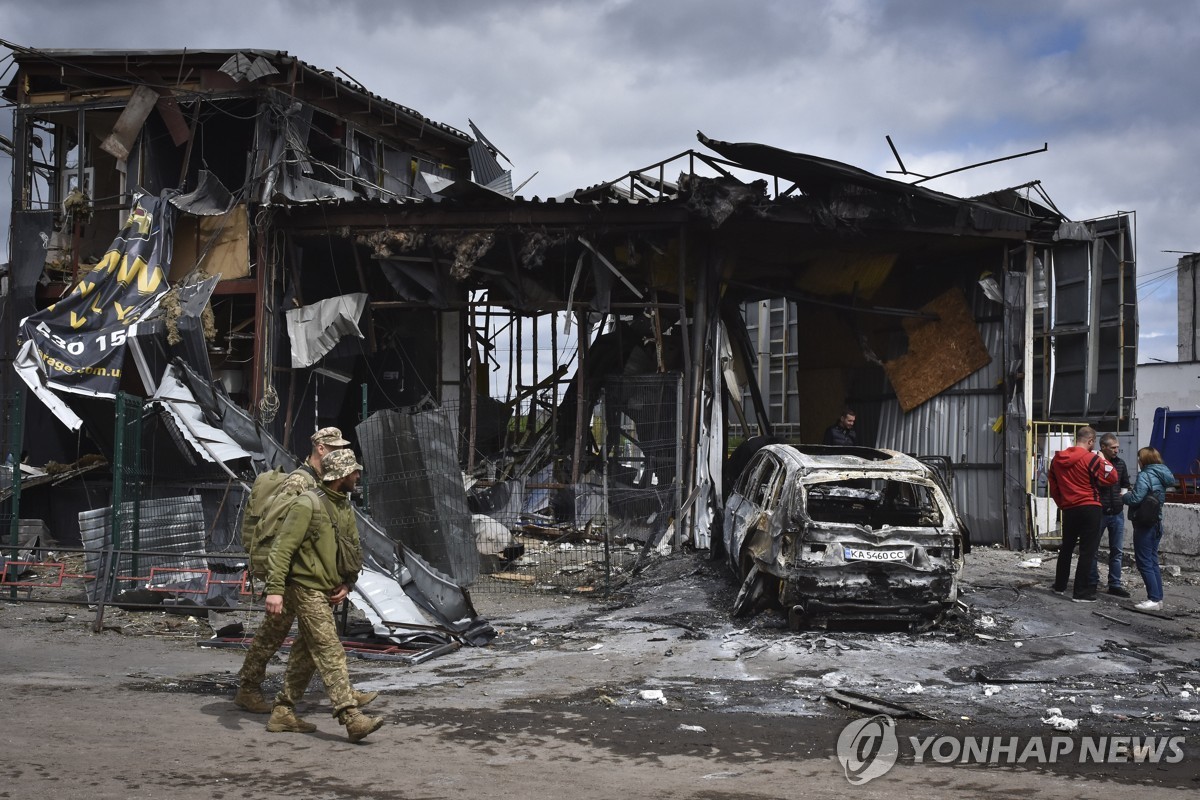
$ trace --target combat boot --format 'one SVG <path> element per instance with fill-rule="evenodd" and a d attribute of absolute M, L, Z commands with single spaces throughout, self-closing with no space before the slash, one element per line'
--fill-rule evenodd
<path fill-rule="evenodd" d="M 259 689 L 253 689 L 243 686 L 239 688 L 234 700 L 235 704 L 239 707 L 249 712 L 257 714 L 267 714 L 272 712 L 272 704 L 267 702 L 263 697 Z"/>
<path fill-rule="evenodd" d="M 357 742 L 363 739 L 371 733 L 377 730 L 383 725 L 384 721 L 382 717 L 372 717 L 361 713 L 355 707 L 343 711 L 340 716 L 340 720 L 347 730 L 349 742 Z"/>
<path fill-rule="evenodd" d="M 365 692 L 354 690 L 353 695 L 357 705 L 357 707 L 361 708 L 367 705 L 379 697 L 379 692 L 375 691 Z"/>
<path fill-rule="evenodd" d="M 267 723 L 266 728 L 268 732 L 291 732 L 308 733 L 316 730 L 317 726 L 307 722 L 297 716 L 294 709 L 284 705 L 275 705 L 271 712 L 271 716 Z"/>

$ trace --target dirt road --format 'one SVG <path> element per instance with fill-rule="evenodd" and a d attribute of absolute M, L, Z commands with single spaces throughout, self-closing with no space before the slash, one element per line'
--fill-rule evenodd
<path fill-rule="evenodd" d="M 1166 588 L 1174 619 L 1152 618 L 1125 610 L 1129 602 L 1106 597 L 1096 607 L 1069 603 L 1045 589 L 1049 567 L 1017 568 L 1024 555 L 985 549 L 969 562 L 966 600 L 973 609 L 935 632 L 789 632 L 770 616 L 735 621 L 725 613 L 733 591 L 719 567 L 696 556 L 665 559 L 620 597 L 590 603 L 567 598 L 479 595 L 475 603 L 502 633 L 491 646 L 461 650 L 413 668 L 351 660 L 355 684 L 385 692 L 374 708 L 391 723 L 359 745 L 348 744 L 315 685 L 303 714 L 320 727 L 315 734 L 267 734 L 263 717 L 243 713 L 231 703 L 240 652 L 196 646 L 212 633 L 206 625 L 146 614 L 114 616 L 113 631 L 92 635 L 85 608 L 18 603 L 0 603 L 0 798 L 227 798 L 238 797 L 371 798 L 546 797 L 599 798 L 704 797 L 708 798 L 859 797 L 1090 797 L 1133 789 L 1140 797 L 1175 796 L 1200 787 L 1200 722 L 1185 721 L 1200 688 L 1200 592 L 1186 573 Z M 828 702 L 834 688 L 909 706 L 933 719 L 897 719 L 898 763 L 879 778 L 851 786 L 838 756 L 838 735 L 847 724 L 871 716 Z M 1001 747 L 997 764 L 979 765 L 948 758 L 966 737 L 1025 748 L 1035 739 L 1049 746 L 1056 736 L 1070 741 L 1074 752 L 1049 764 L 1035 754 L 1020 764 Z M 1114 736 L 1140 743 L 1172 742 L 1182 758 L 1168 764 L 1175 750 L 1161 750 L 1156 763 L 1136 762 Z M 1107 763 L 1078 763 L 1084 740 L 1097 747 L 1103 737 Z M 1051 707 L 1077 729 L 1057 732 L 1047 721 Z"/>

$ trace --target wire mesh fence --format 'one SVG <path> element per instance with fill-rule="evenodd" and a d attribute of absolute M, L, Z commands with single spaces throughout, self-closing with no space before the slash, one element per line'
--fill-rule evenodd
<path fill-rule="evenodd" d="M 613 377 L 604 382 L 594 407 L 582 414 L 579 425 L 563 426 L 547 410 L 505 415 L 493 404 L 470 402 L 376 412 L 355 430 L 364 460 L 364 493 L 371 516 L 388 535 L 420 555 L 461 586 L 470 586 L 473 592 L 550 591 L 605 592 L 621 580 L 648 548 L 658 544 L 672 532 L 680 501 L 680 379 L 678 374 Z"/>

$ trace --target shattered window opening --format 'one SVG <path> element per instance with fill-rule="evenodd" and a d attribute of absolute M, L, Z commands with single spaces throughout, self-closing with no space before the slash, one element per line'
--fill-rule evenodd
<path fill-rule="evenodd" d="M 931 488 L 920 484 L 892 479 L 874 478 L 860 478 L 804 485 L 804 506 L 808 517 L 817 522 L 863 525 L 875 529 L 887 527 L 937 527 L 943 525 L 943 516 Z"/>

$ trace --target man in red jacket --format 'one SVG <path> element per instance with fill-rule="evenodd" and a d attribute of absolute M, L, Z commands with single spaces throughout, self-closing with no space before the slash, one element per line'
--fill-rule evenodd
<path fill-rule="evenodd" d="M 1056 453 L 1049 468 L 1049 494 L 1062 512 L 1062 542 L 1057 561 L 1053 592 L 1064 593 L 1070 576 L 1071 560 L 1077 543 L 1080 550 L 1073 588 L 1072 602 L 1096 602 L 1096 587 L 1092 585 L 1090 576 L 1094 567 L 1100 538 L 1102 513 L 1100 487 L 1118 483 L 1119 473 L 1102 454 L 1092 452 L 1096 442 L 1096 430 L 1088 425 L 1077 429 L 1074 445 Z"/>

